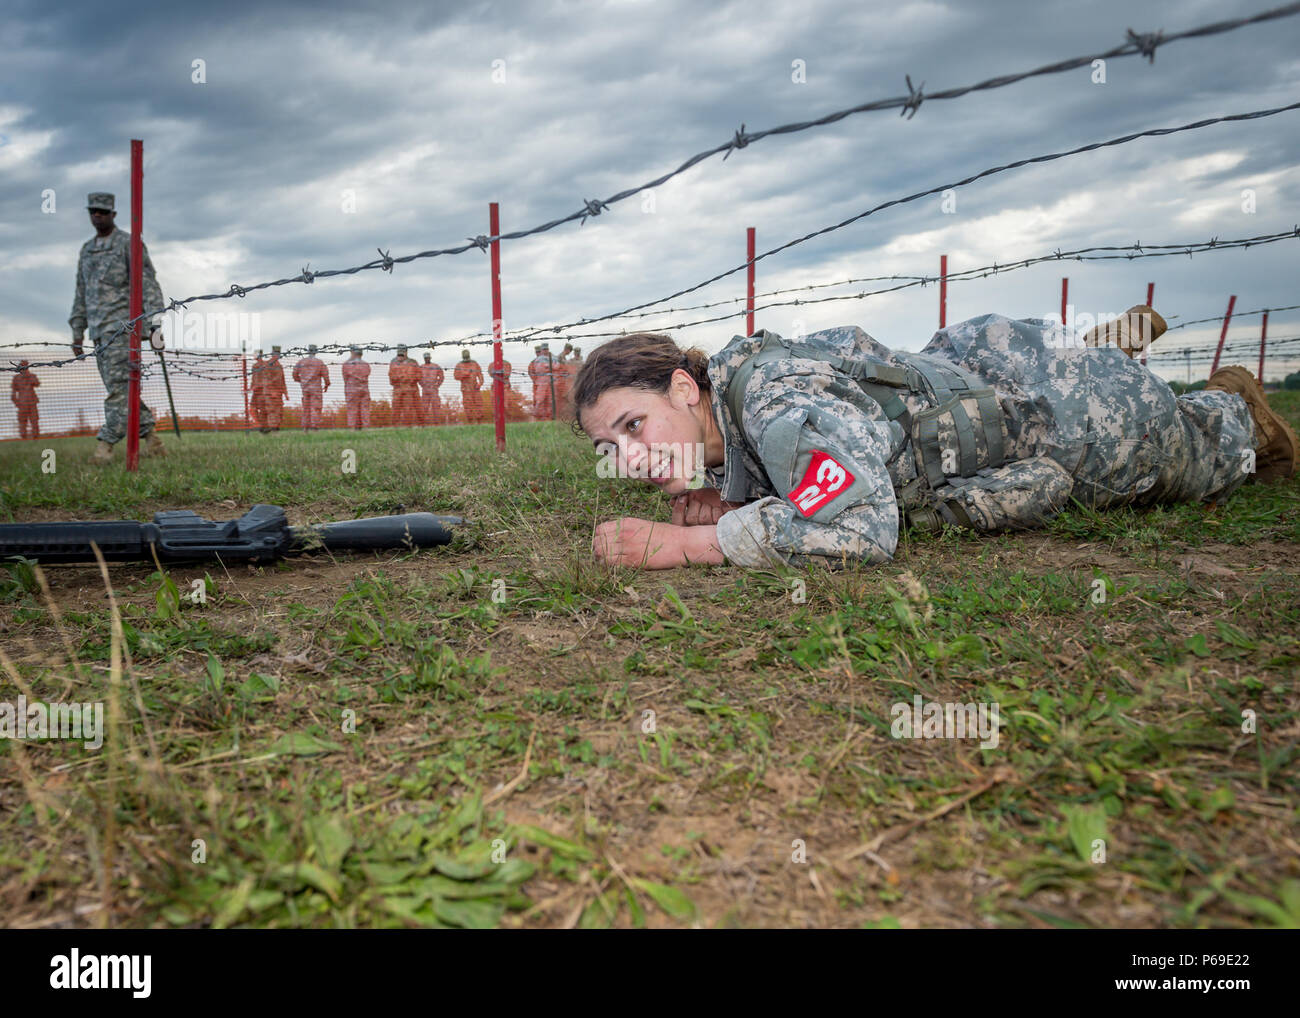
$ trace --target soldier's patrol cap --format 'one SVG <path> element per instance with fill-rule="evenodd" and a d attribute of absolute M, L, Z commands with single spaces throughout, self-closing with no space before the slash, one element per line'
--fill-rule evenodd
<path fill-rule="evenodd" d="M 354 345 L 350 347 L 350 352 L 357 354 L 362 353 L 362 347 Z"/>
<path fill-rule="evenodd" d="M 408 346 L 404 344 L 397 345 L 397 352 L 399 355 L 406 354 L 408 350 Z"/>
<path fill-rule="evenodd" d="M 540 344 L 540 350 L 545 352 L 549 352 L 549 342 L 544 342 Z"/>
<path fill-rule="evenodd" d="M 425 361 L 431 361 L 431 353 L 426 351 L 423 355 Z"/>
<path fill-rule="evenodd" d="M 308 348 L 309 354 L 314 354 L 317 352 L 318 348 L 316 344 L 310 344 Z"/>
<path fill-rule="evenodd" d="M 281 345 L 272 345 L 272 352 L 278 354 L 281 352 Z"/>
<path fill-rule="evenodd" d="M 462 350 L 462 360 L 470 360 L 470 350 L 466 348 Z"/>
<path fill-rule="evenodd" d="M 87 199 L 87 209 L 113 211 L 115 210 L 115 197 L 112 193 L 102 192 L 93 192 L 88 194 Z"/>
<path fill-rule="evenodd" d="M 543 344 L 536 344 L 535 347 L 535 354 L 540 354 L 543 348 Z"/>

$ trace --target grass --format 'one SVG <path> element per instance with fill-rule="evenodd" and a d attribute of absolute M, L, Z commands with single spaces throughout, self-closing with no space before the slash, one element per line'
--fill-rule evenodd
<path fill-rule="evenodd" d="M 301 559 L 264 568 L 112 566 L 110 598 L 98 568 L 9 566 L 0 576 L 1 699 L 103 702 L 109 731 L 100 751 L 65 740 L 0 740 L 0 906 L 12 926 L 1032 926 L 1300 926 L 1296 777 L 1300 723 L 1300 483 L 1247 487 L 1225 504 L 1097 513 L 1074 507 L 1036 535 L 906 537 L 893 564 L 873 569 L 744 572 L 720 567 L 652 574 L 603 569 L 589 557 L 593 523 L 621 514 L 667 518 L 657 495 L 597 478 L 590 449 L 559 426 L 517 425 L 499 455 L 489 427 L 301 435 L 186 435 L 134 476 L 90 466 L 86 439 L 0 445 L 0 519 L 145 518 L 156 509 L 188 507 L 214 518 L 233 517 L 256 501 L 285 505 L 294 523 L 425 508 L 471 519 L 454 547 L 413 555 Z M 923 702 L 998 704 L 1000 739 L 898 739 L 891 730 L 893 706 Z M 1300 399 L 1285 393 L 1274 404 L 1300 419 Z M 42 448 L 55 449 L 56 472 L 41 473 Z M 356 451 L 357 473 L 342 473 L 344 449 Z"/>

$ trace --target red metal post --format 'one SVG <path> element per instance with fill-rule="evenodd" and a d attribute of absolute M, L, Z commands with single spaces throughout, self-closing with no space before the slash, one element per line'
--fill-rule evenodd
<path fill-rule="evenodd" d="M 131 144 L 131 207 L 132 229 L 129 252 L 130 263 L 129 312 L 132 319 L 137 319 L 143 312 L 142 277 L 143 273 L 142 230 L 142 140 L 132 139 Z M 131 472 L 139 469 L 140 386 L 140 354 L 139 345 L 141 325 L 137 320 L 129 333 L 129 365 L 126 469 Z"/>
<path fill-rule="evenodd" d="M 947 280 L 947 254 L 941 255 L 940 268 L 939 311 L 939 328 L 942 329 L 946 327 L 946 302 Z"/>
<path fill-rule="evenodd" d="M 1212 364 L 1211 375 L 1218 371 L 1222 352 L 1224 345 L 1231 317 L 1235 305 L 1236 295 L 1231 295 L 1223 323 L 1220 338 Z"/>
<path fill-rule="evenodd" d="M 1154 286 L 1154 282 L 1149 282 L 1147 287 L 1146 306 L 1153 308 Z M 1147 362 L 1147 357 L 1149 349 L 1149 344 L 1143 348 L 1140 361 L 1144 366 Z"/>
<path fill-rule="evenodd" d="M 756 229 L 750 226 L 747 230 L 747 257 L 748 261 L 747 276 L 747 335 L 752 336 L 755 332 L 755 270 L 754 259 L 756 251 Z"/>
<path fill-rule="evenodd" d="M 251 424 L 249 410 L 248 385 L 248 374 L 246 356 L 246 352 L 242 347 L 241 342 L 241 362 L 242 388 L 245 422 L 245 428 L 249 428 Z"/>
<path fill-rule="evenodd" d="M 1062 281 L 1061 302 L 1061 320 L 1063 329 L 1069 328 L 1066 324 L 1067 320 L 1068 296 L 1068 277 L 1063 277 Z"/>
<path fill-rule="evenodd" d="M 1259 360 L 1259 368 L 1257 376 L 1261 385 L 1263 385 L 1264 379 L 1265 352 L 1268 317 L 1268 311 L 1266 310 L 1263 315 L 1261 330 L 1261 334 Z"/>
<path fill-rule="evenodd" d="M 505 386 L 503 377 L 502 332 L 502 307 L 500 285 L 500 263 L 499 240 L 491 241 L 490 257 L 491 261 L 492 323 L 494 340 L 493 347 L 493 395 L 496 447 L 499 452 L 505 450 Z M 499 204 L 493 201 L 489 207 L 490 213 L 489 235 L 495 238 L 499 236 Z"/>

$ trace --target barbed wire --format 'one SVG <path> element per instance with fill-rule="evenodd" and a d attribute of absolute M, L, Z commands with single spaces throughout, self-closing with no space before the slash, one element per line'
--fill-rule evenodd
<path fill-rule="evenodd" d="M 1278 307 L 1264 308 L 1248 311 L 1234 311 L 1232 316 L 1233 320 L 1278 311 L 1295 310 L 1300 309 L 1300 304 Z M 1213 322 L 1222 323 L 1224 316 L 1219 315 L 1211 317 L 1184 321 L 1177 325 L 1171 325 L 1167 331 L 1172 331 L 1196 324 L 1203 324 Z M 1168 316 L 1167 321 L 1172 321 L 1180 316 Z"/>
<path fill-rule="evenodd" d="M 1040 256 L 1002 265 L 996 264 L 948 273 L 946 279 L 948 283 L 992 276 L 1042 263 L 1064 259 L 1081 261 L 1104 260 L 1115 258 L 1165 257 L 1177 254 L 1191 255 L 1216 250 L 1242 249 L 1283 240 L 1300 238 L 1300 226 L 1294 230 L 1261 238 L 1245 239 L 1235 242 L 1205 242 L 1175 251 L 1155 251 L 1130 255 L 1070 255 L 1065 253 Z M 857 293 L 799 300 L 774 302 L 754 307 L 754 313 L 779 307 L 800 306 L 847 300 L 863 299 L 937 282 L 938 276 L 890 287 Z M 748 314 L 748 308 L 727 314 L 708 318 L 657 326 L 660 330 L 677 330 L 713 323 Z M 566 340 L 611 338 L 628 334 L 627 329 L 615 332 L 589 333 L 564 333 Z"/>
<path fill-rule="evenodd" d="M 1152 129 L 1055 153 L 1028 158 L 988 169 L 959 180 L 924 190 L 902 198 L 890 200 L 842 221 L 807 234 L 754 256 L 754 263 L 812 239 L 842 228 L 885 209 L 968 184 L 982 178 L 1031 164 L 1047 162 L 1086 152 L 1128 143 L 1143 137 L 1169 135 L 1232 121 L 1252 120 L 1300 109 L 1300 102 L 1281 107 L 1209 119 L 1170 128 Z M 679 290 L 665 297 L 635 305 L 612 314 L 583 320 L 589 324 L 621 316 L 693 292 L 747 268 L 751 264 L 748 260 L 735 267 L 717 274 L 699 283 Z M 516 341 L 549 331 L 557 333 L 578 326 L 577 321 L 563 326 L 556 326 L 517 338 Z"/>
<path fill-rule="evenodd" d="M 1300 224 L 1290 230 L 1226 240 L 1215 237 L 1208 240 L 1175 244 L 1096 245 L 1065 251 L 1057 249 L 1048 254 L 954 271 L 947 274 L 946 281 L 955 282 L 985 278 L 1049 262 L 1066 261 L 1132 260 L 1141 258 L 1177 256 L 1262 246 L 1286 240 L 1300 239 Z M 755 295 L 754 313 L 780 307 L 862 299 L 916 286 L 925 286 L 940 280 L 939 276 L 894 275 L 861 278 L 775 290 Z M 764 304 L 757 304 L 759 297 L 811 291 L 863 281 L 905 279 L 905 284 L 879 290 Z M 401 344 L 412 350 L 465 344 L 462 339 L 437 341 L 383 342 L 348 342 L 316 344 L 319 352 L 342 353 L 357 348 L 365 352 L 388 353 Z M 245 356 L 244 350 L 215 351 L 175 348 L 167 351 L 171 357 L 222 358 Z M 747 306 L 713 318 L 655 327 L 662 329 L 681 329 L 747 315 Z M 565 339 L 594 339 L 611 338 L 628 334 L 625 330 L 617 332 L 566 334 Z M 1300 304 L 1238 313 L 1233 317 L 1248 317 L 1266 311 L 1300 310 Z M 45 345 L 61 345 L 53 341 L 43 340 L 17 344 L 5 344 L 9 348 L 30 348 Z M 1169 331 L 1189 325 L 1220 320 L 1220 318 L 1192 319 L 1172 327 Z M 300 354 L 305 348 L 292 346 L 280 353 L 284 356 Z M 702 308 L 747 299 L 742 297 L 698 306 Z M 49 361 L 31 366 L 59 366 L 67 362 Z M 516 342 L 508 333 L 502 342 Z M 647 314 L 668 314 L 669 309 Z M 1165 316 L 1168 322 L 1179 316 Z M 13 370 L 0 365 L 0 370 Z"/>
<path fill-rule="evenodd" d="M 911 120 L 923 102 L 956 99 L 974 92 L 1004 87 L 1031 78 L 1093 65 L 1094 61 L 1141 55 L 1153 63 L 1157 47 L 1184 39 L 1205 37 L 1232 31 L 1245 26 L 1300 14 L 1300 1 L 1245 17 L 1221 21 L 1166 35 L 1162 30 L 1140 33 L 1127 29 L 1127 42 L 1104 52 L 1063 60 L 1022 72 L 996 77 L 971 85 L 924 94 L 924 82 L 914 89 L 909 75 L 904 75 L 909 95 L 864 103 L 817 118 L 748 133 L 743 122 L 730 140 L 692 156 L 675 169 L 652 180 L 602 199 L 584 200 L 582 209 L 527 229 L 489 236 L 481 234 L 467 239 L 469 243 L 395 257 L 381 247 L 376 249 L 380 257 L 347 269 L 311 270 L 308 263 L 297 275 L 245 286 L 232 283 L 227 292 L 197 295 L 169 302 L 161 311 L 168 311 L 194 302 L 246 296 L 249 292 L 296 283 L 311 284 L 317 279 L 353 274 L 376 269 L 391 273 L 396 265 L 446 255 L 459 255 L 475 247 L 486 253 L 492 241 L 512 240 L 543 233 L 574 220 L 584 221 L 609 210 L 610 206 L 665 183 L 712 156 L 723 154 L 724 161 L 734 151 L 771 136 L 790 134 L 834 123 L 856 114 L 897 108 Z M 157 308 L 127 321 L 124 328 L 128 331 L 135 322 L 159 313 Z"/>

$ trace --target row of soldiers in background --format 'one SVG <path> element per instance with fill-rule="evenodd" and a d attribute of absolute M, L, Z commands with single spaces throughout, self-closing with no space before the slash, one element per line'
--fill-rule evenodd
<path fill-rule="evenodd" d="M 446 378 L 444 371 L 425 351 L 422 365 L 408 356 L 408 347 L 400 344 L 389 366 L 389 380 L 393 394 L 393 423 L 399 426 L 442 424 L 448 417 L 438 391 Z M 581 352 L 568 343 L 558 360 L 550 354 L 548 343 L 535 346 L 536 357 L 527 370 L 533 385 L 533 416 L 538 419 L 572 416 L 561 409 L 566 406 L 572 380 L 581 364 Z M 261 433 L 280 430 L 284 401 L 289 399 L 284 371 L 280 363 L 281 347 L 276 345 L 269 356 L 259 352 L 251 371 L 249 409 Z M 292 379 L 300 385 L 302 394 L 301 424 L 304 430 L 319 430 L 324 393 L 330 386 L 328 366 L 316 356 L 318 348 L 314 343 L 292 369 Z M 371 401 L 368 382 L 372 366 L 363 360 L 361 347 L 353 346 L 350 358 L 339 367 L 344 383 L 347 426 L 358 430 L 369 426 Z M 467 421 L 478 422 L 487 419 L 482 397 L 484 371 L 465 348 L 452 376 L 460 384 Z M 504 387 L 511 391 L 512 365 L 503 359 L 501 372 Z"/>

